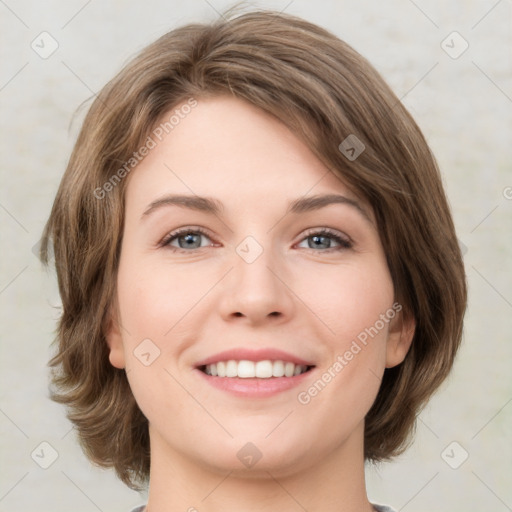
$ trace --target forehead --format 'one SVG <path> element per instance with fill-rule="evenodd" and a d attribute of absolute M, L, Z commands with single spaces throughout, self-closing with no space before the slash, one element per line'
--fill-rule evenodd
<path fill-rule="evenodd" d="M 249 201 L 258 201 L 262 204 L 280 200 L 286 201 L 305 195 L 337 192 L 355 200 L 356 197 L 345 184 L 312 153 L 310 149 L 279 120 L 243 100 L 226 96 L 197 100 L 197 105 L 179 117 L 174 116 L 174 124 L 164 124 L 176 110 L 180 110 L 180 104 L 163 116 L 159 131 L 151 135 L 155 143 L 149 153 L 136 167 L 130 176 L 127 193 L 127 202 L 140 208 L 164 193 L 194 194 L 217 197 L 223 201 L 243 203 Z"/>

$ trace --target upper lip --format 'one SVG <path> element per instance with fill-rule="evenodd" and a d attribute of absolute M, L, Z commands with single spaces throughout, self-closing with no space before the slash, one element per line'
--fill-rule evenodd
<path fill-rule="evenodd" d="M 297 365 L 314 366 L 312 362 L 306 360 L 290 353 L 274 348 L 268 348 L 255 350 L 246 348 L 233 348 L 235 349 L 226 350 L 213 355 L 202 360 L 197 363 L 195 367 L 199 367 L 223 361 L 234 360 L 238 361 L 243 360 L 247 360 L 255 362 L 265 360 L 280 360 L 286 362 L 292 362 Z"/>

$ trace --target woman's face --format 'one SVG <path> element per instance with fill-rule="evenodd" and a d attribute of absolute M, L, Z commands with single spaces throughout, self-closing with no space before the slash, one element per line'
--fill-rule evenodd
<path fill-rule="evenodd" d="M 362 455 L 364 418 L 376 396 L 385 367 L 397 365 L 405 356 L 413 331 L 400 321 L 391 278 L 371 207 L 360 200 L 280 122 L 242 100 L 222 97 L 200 101 L 160 140 L 153 136 L 156 145 L 131 174 L 126 193 L 126 216 L 118 278 L 117 318 L 107 334 L 112 365 L 126 370 L 133 393 L 150 426 L 152 461 L 184 459 L 218 471 L 274 470 L 273 475 L 302 470 L 334 457 Z"/>

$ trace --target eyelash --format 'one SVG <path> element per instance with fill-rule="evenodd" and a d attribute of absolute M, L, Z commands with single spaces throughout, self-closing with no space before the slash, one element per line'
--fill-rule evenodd
<path fill-rule="evenodd" d="M 344 237 L 328 228 L 321 228 L 308 231 L 299 243 L 313 236 L 327 236 L 333 239 L 339 245 L 336 247 L 331 247 L 321 251 L 317 251 L 312 248 L 307 248 L 310 250 L 316 252 L 325 252 L 340 251 L 350 249 L 353 247 L 353 242 L 348 237 Z M 189 250 L 171 246 L 170 243 L 184 234 L 199 234 L 211 239 L 211 235 L 203 229 L 199 227 L 184 227 L 170 233 L 159 243 L 159 247 L 166 247 L 174 252 L 189 253 L 205 247 L 202 247 Z"/>

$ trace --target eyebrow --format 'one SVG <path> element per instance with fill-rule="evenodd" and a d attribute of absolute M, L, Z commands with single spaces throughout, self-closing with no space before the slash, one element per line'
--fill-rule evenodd
<path fill-rule="evenodd" d="M 163 207 L 168 206 L 176 206 L 211 214 L 217 216 L 221 215 L 224 208 L 221 202 L 213 198 L 194 195 L 167 195 L 150 203 L 144 212 L 142 218 Z M 300 198 L 289 203 L 286 213 L 299 214 L 318 210 L 323 208 L 332 204 L 342 204 L 350 206 L 357 210 L 366 220 L 373 224 L 371 217 L 363 206 L 357 201 L 342 195 L 334 194 L 327 194 L 325 195 L 318 195 Z"/>
<path fill-rule="evenodd" d="M 165 206 L 177 206 L 216 215 L 220 215 L 223 209 L 222 203 L 219 201 L 212 198 L 193 195 L 167 195 L 150 203 L 146 210 L 143 213 L 142 217 L 148 216 L 151 213 Z"/>
<path fill-rule="evenodd" d="M 352 207 L 358 211 L 366 220 L 373 224 L 373 222 L 370 216 L 364 207 L 358 201 L 342 195 L 334 194 L 329 194 L 325 195 L 319 195 L 306 197 L 298 199 L 290 203 L 287 212 L 298 214 L 321 209 L 332 204 L 344 204 Z"/>

